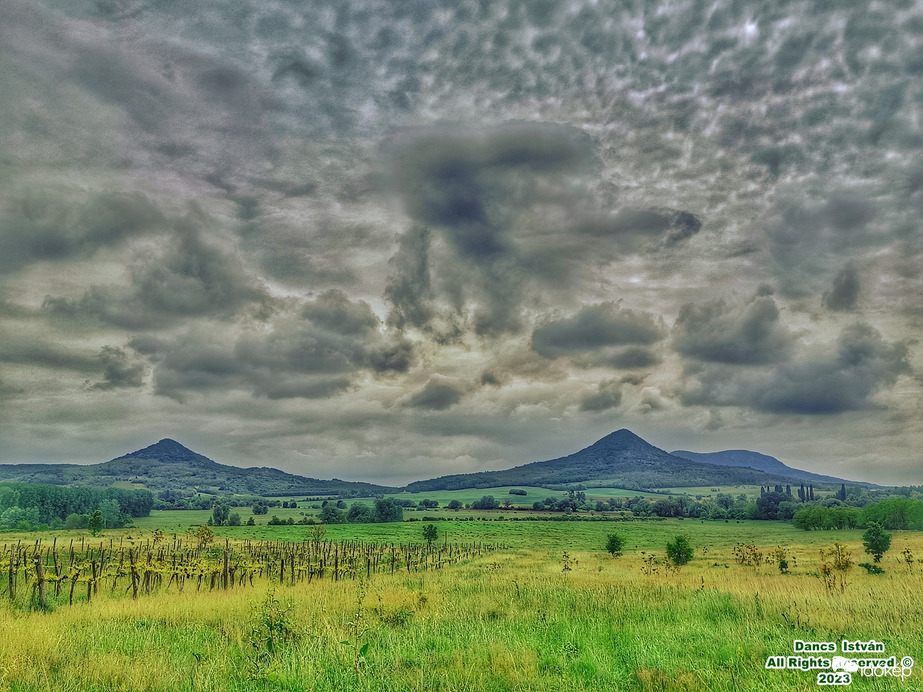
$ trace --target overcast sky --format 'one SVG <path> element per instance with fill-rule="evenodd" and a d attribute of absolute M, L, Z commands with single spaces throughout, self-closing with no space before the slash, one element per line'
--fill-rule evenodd
<path fill-rule="evenodd" d="M 101 462 L 170 436 L 221 463 L 271 466 L 314 477 L 398 483 L 444 474 L 502 468 L 570 453 L 623 426 L 667 450 L 752 449 L 805 469 L 882 483 L 923 483 L 923 396 L 920 334 L 923 323 L 923 5 L 911 1 L 787 1 L 330 0 L 0 1 L 0 462 Z"/>

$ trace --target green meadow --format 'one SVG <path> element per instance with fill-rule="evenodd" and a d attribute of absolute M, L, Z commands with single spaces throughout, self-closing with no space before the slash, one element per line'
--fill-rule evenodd
<path fill-rule="evenodd" d="M 767 656 L 792 656 L 794 640 L 839 643 L 842 639 L 883 642 L 887 654 L 923 662 L 923 566 L 906 555 L 923 557 L 923 533 L 897 532 L 881 563 L 886 573 L 873 576 L 854 564 L 825 585 L 821 550 L 840 542 L 855 563 L 871 561 L 863 551 L 860 530 L 803 532 L 783 522 L 675 520 L 614 522 L 499 520 L 500 512 L 483 512 L 480 519 L 438 521 L 435 545 L 492 543 L 503 547 L 433 569 L 403 568 L 366 577 L 362 571 L 293 584 L 270 574 L 224 588 L 165 585 L 134 600 L 125 580 L 111 589 L 106 582 L 88 603 L 83 582 L 71 606 L 63 593 L 38 610 L 26 583 L 0 607 L 0 690 L 492 690 L 815 690 L 818 670 L 766 670 Z M 187 526 L 208 518 L 208 512 L 154 512 L 132 529 L 105 532 L 97 539 L 78 532 L 56 532 L 58 547 L 79 541 L 144 548 L 160 528 L 167 546 L 174 538 L 191 541 Z M 215 527 L 214 547 L 195 558 L 220 560 L 223 549 L 257 541 L 296 546 L 312 540 L 312 526 Z M 324 541 L 422 545 L 425 521 L 388 524 L 346 524 L 325 526 Z M 908 678 L 853 676 L 853 685 L 860 690 L 923 690 L 923 674 L 913 668 Z M 678 534 L 686 534 L 694 549 L 692 561 L 678 568 L 666 563 L 665 545 Z M 733 551 L 743 541 L 762 553 L 757 563 L 742 564 Z M 607 536 L 615 531 L 625 539 L 621 557 L 605 552 Z M 0 543 L 35 541 L 37 534 L 6 534 Z M 789 568 L 783 574 L 774 553 L 782 547 Z"/>

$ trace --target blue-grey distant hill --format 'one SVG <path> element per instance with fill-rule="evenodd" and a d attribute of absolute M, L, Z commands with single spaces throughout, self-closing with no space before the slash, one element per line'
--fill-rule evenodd
<path fill-rule="evenodd" d="M 503 470 L 451 475 L 411 483 L 403 489 L 412 492 L 489 488 L 516 485 L 547 487 L 615 487 L 639 490 L 704 486 L 761 485 L 791 484 L 806 481 L 818 484 L 836 484 L 853 482 L 791 468 L 769 456 L 741 450 L 704 454 L 680 451 L 671 454 L 650 444 L 630 431 L 622 428 L 574 454 L 551 460 L 535 462 Z M 245 468 L 220 464 L 169 438 L 104 463 L 87 465 L 63 464 L 0 464 L 0 480 L 34 483 L 102 488 L 110 486 L 219 494 L 235 494 L 264 496 L 311 495 L 373 496 L 396 492 L 396 488 L 367 483 L 317 479 L 291 474 L 266 466 Z"/>
<path fill-rule="evenodd" d="M 870 483 L 851 481 L 835 477 L 810 472 L 790 467 L 771 456 L 747 450 L 728 450 L 715 452 L 701 453 L 682 450 L 670 452 L 673 455 L 697 462 L 711 464 L 718 466 L 748 468 L 794 479 L 816 483 L 844 483 L 866 487 L 880 487 Z"/>
<path fill-rule="evenodd" d="M 793 482 L 793 477 L 753 469 L 704 463 L 682 458 L 655 447 L 627 429 L 622 429 L 604 437 L 592 445 L 566 457 L 531 463 L 504 470 L 450 475 L 409 484 L 404 490 L 416 492 L 523 485 L 551 487 L 578 484 L 588 487 L 614 487 L 643 490 L 684 487 L 734 485 L 770 485 Z"/>

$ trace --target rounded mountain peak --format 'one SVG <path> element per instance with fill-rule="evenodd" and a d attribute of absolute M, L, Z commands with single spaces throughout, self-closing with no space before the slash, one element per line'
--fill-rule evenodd
<path fill-rule="evenodd" d="M 157 460 L 163 463 L 214 463 L 208 458 L 189 449 L 180 443 L 170 438 L 164 438 L 154 444 L 126 455 L 121 458 L 131 458 Z"/>

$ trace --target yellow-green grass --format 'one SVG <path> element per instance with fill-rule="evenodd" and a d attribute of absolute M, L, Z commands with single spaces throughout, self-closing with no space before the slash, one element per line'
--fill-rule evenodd
<path fill-rule="evenodd" d="M 911 572 L 899 558 L 904 547 L 923 557 L 923 533 L 895 532 L 892 547 L 881 564 L 888 573 L 872 577 L 856 566 L 848 572 L 845 589 L 827 590 L 818 576 L 821 548 L 843 541 L 858 562 L 865 560 L 859 531 L 806 533 L 776 522 L 704 523 L 688 521 L 613 523 L 568 522 L 449 522 L 451 540 L 505 540 L 510 549 L 435 572 L 374 576 L 367 583 L 318 581 L 273 587 L 280 607 L 267 606 L 268 581 L 256 580 L 256 587 L 207 592 L 169 590 L 134 601 L 123 593 L 99 593 L 92 603 L 60 604 L 51 612 L 30 612 L 24 587 L 16 605 L 0 604 L 0 690 L 791 690 L 815 690 L 816 672 L 765 670 L 766 656 L 792 655 L 793 641 L 877 640 L 885 643 L 887 655 L 910 656 L 923 664 L 923 568 Z M 420 524 L 328 526 L 328 537 L 407 541 L 421 531 Z M 696 547 L 694 561 L 676 571 L 658 565 L 656 574 L 642 574 L 643 560 L 652 552 L 662 558 L 666 541 L 683 531 Z M 788 550 L 792 574 L 782 575 L 775 563 L 749 567 L 736 564 L 731 549 L 740 540 L 754 543 L 767 552 L 782 543 Z M 291 623 L 297 635 L 268 654 L 261 619 L 271 614 Z M 923 690 L 923 676 L 916 670 L 910 679 L 856 679 L 852 685 L 864 690 Z M 615 559 L 602 550 L 605 535 L 614 530 L 626 536 L 627 551 Z M 342 641 L 368 645 L 357 675 L 353 648 Z M 277 535 L 260 526 L 265 538 L 300 539 L 288 526 Z"/>
<path fill-rule="evenodd" d="M 715 521 L 688 519 L 608 521 L 550 521 L 526 519 L 525 515 L 501 510 L 466 513 L 449 511 L 410 514 L 406 516 L 421 520 L 375 524 L 336 524 L 323 526 L 328 539 L 339 540 L 353 539 L 384 542 L 422 542 L 423 527 L 431 522 L 438 527 L 440 539 L 455 542 L 483 541 L 503 544 L 515 548 L 603 550 L 608 533 L 618 532 L 624 535 L 629 549 L 662 551 L 666 536 L 685 532 L 696 547 L 732 547 L 739 542 L 751 542 L 765 546 L 796 544 L 811 547 L 826 545 L 836 540 L 859 541 L 862 530 L 804 532 L 786 522 L 741 520 Z M 150 517 L 135 520 L 135 529 L 102 532 L 104 537 L 131 535 L 136 538 L 148 536 L 159 527 L 168 535 L 185 533 L 189 528 L 206 522 L 211 513 L 203 510 L 175 511 L 153 511 Z M 215 534 L 223 538 L 301 541 L 311 537 L 312 526 L 269 526 L 264 523 L 273 515 L 298 517 L 299 510 L 282 510 L 254 518 L 260 523 L 256 526 L 212 527 Z M 20 539 L 27 541 L 41 537 L 47 543 L 54 536 L 89 536 L 88 531 L 0 535 L 0 543 Z M 424 521 L 423 516 L 444 517 L 439 521 Z M 895 542 L 903 534 L 895 531 Z M 243 520 L 250 516 L 241 511 Z"/>

